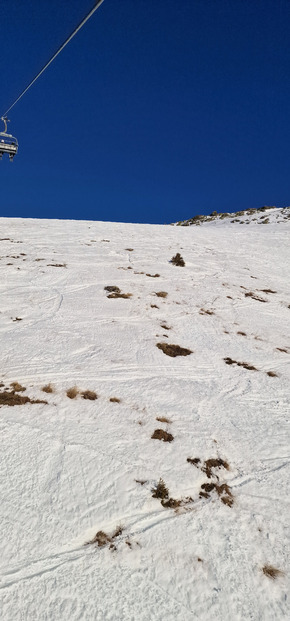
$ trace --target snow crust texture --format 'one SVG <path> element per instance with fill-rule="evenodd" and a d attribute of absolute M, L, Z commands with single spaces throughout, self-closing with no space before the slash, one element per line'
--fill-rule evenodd
<path fill-rule="evenodd" d="M 16 219 L 0 219 L 0 292 L 1 370 L 0 383 L 1 469 L 1 567 L 0 598 L 1 619 L 8 621 L 190 621 L 195 619 L 205 621 L 275 621 L 289 618 L 289 418 L 290 340 L 289 243 L 290 221 L 273 211 L 267 226 L 239 226 L 226 219 L 200 227 L 178 227 L 112 223 Z"/>

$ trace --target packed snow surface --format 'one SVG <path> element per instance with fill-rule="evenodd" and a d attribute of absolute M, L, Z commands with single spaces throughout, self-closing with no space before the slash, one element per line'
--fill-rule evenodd
<path fill-rule="evenodd" d="M 227 219 L 214 225 L 189 228 L 131 224 L 20 219 L 0 219 L 1 354 L 0 399 L 1 448 L 1 570 L 0 593 L 1 619 L 8 621 L 189 621 L 193 619 L 205 621 L 271 621 L 289 618 L 289 421 L 290 334 L 289 249 L 290 221 L 270 222 L 265 226 L 238 226 Z M 184 267 L 170 261 L 178 252 L 185 261 Z M 165 346 L 179 345 L 188 355 L 166 355 L 183 351 Z"/>

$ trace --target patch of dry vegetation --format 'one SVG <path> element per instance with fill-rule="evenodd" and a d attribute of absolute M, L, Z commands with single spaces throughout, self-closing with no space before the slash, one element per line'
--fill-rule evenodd
<path fill-rule="evenodd" d="M 120 403 L 121 401 L 122 400 L 116 397 L 111 397 L 110 400 L 110 402 L 115 403 Z"/>
<path fill-rule="evenodd" d="M 67 397 L 71 399 L 75 399 L 79 393 L 79 391 L 77 387 L 75 386 L 71 388 L 70 388 L 66 391 Z"/>
<path fill-rule="evenodd" d="M 229 357 L 225 357 L 227 358 L 224 358 L 224 362 L 228 365 L 237 365 L 237 366 L 245 368 L 246 370 L 257 371 L 259 370 L 256 367 L 245 362 L 239 362 L 234 360 Z"/>
<path fill-rule="evenodd" d="M 92 540 L 86 542 L 86 545 L 95 544 L 99 547 L 104 547 L 108 545 L 111 551 L 115 551 L 117 548 L 115 542 L 116 539 L 123 533 L 124 529 L 123 525 L 118 525 L 112 535 L 109 535 L 103 531 L 98 531 Z"/>
<path fill-rule="evenodd" d="M 192 350 L 190 350 L 186 348 L 180 347 L 179 345 L 164 343 L 157 343 L 156 345 L 159 349 L 163 351 L 163 353 L 171 357 L 184 356 L 185 356 L 189 355 L 193 353 Z"/>
<path fill-rule="evenodd" d="M 272 565 L 267 564 L 263 566 L 262 571 L 267 577 L 273 580 L 275 580 L 279 577 L 285 575 L 284 572 L 272 566 Z"/>
<path fill-rule="evenodd" d="M 155 295 L 158 297 L 162 298 L 166 298 L 168 294 L 167 292 L 163 291 L 158 291 L 160 292 L 155 292 Z"/>
<path fill-rule="evenodd" d="M 131 293 L 120 293 L 116 292 L 108 295 L 107 298 L 111 298 L 114 299 L 118 298 L 127 299 L 133 296 L 132 295 Z"/>
<path fill-rule="evenodd" d="M 48 384 L 44 386 L 43 386 L 41 390 L 46 393 L 53 393 L 54 391 L 53 387 L 51 383 Z"/>
<path fill-rule="evenodd" d="M 162 429 L 156 429 L 153 433 L 151 437 L 153 439 L 157 439 L 161 441 L 161 440 L 165 442 L 172 442 L 174 438 L 173 435 L 167 432 Z"/>
<path fill-rule="evenodd" d="M 153 274 L 146 273 L 147 278 L 148 277 L 155 278 L 160 277 L 160 274 L 157 273 L 153 275 Z"/>
<path fill-rule="evenodd" d="M 98 394 L 97 396 L 96 392 L 90 390 L 86 390 L 82 392 L 81 391 L 82 398 L 88 400 L 96 400 L 98 398 Z"/>
<path fill-rule="evenodd" d="M 24 392 L 26 389 L 26 387 L 24 387 L 20 384 L 17 382 L 12 382 L 10 385 L 12 388 L 14 392 Z"/>
<path fill-rule="evenodd" d="M 9 392 L 4 390 L 4 391 L 0 393 L 0 406 L 2 405 L 13 406 L 22 405 L 27 403 L 36 404 L 47 404 L 47 401 L 43 400 L 35 399 L 31 399 L 27 396 L 23 396 L 16 393 L 13 390 Z"/>
<path fill-rule="evenodd" d="M 158 416 L 160 417 L 156 417 L 156 420 L 163 423 L 171 424 L 173 422 L 170 419 L 164 416 Z"/>
<path fill-rule="evenodd" d="M 178 266 L 185 266 L 185 262 L 180 253 L 178 253 L 173 257 L 172 257 L 170 261 L 173 265 Z"/>

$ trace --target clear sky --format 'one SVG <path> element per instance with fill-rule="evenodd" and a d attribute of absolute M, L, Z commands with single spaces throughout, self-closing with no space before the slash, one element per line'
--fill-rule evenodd
<path fill-rule="evenodd" d="M 12 164 L 5 157 L 0 164 L 1 194 L 0 216 L 105 220 L 131 222 L 167 223 L 214 211 L 233 211 L 267 204 L 282 207 L 290 204 L 289 144 L 290 126 L 290 1 L 286 0 L 105 0 L 100 8 L 10 113 L 9 131 L 19 139 L 19 152 Z M 92 0 L 0 0 L 1 72 L 0 115 L 4 112 L 94 4 Z"/>

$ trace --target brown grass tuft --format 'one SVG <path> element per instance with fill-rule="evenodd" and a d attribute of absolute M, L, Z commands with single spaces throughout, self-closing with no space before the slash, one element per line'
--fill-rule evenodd
<path fill-rule="evenodd" d="M 116 293 L 112 293 L 106 297 L 109 298 L 115 299 L 118 298 L 127 299 L 133 296 L 132 295 L 131 293 L 122 293 L 114 292 Z"/>
<path fill-rule="evenodd" d="M 207 309 L 201 308 L 199 312 L 199 314 L 203 315 L 207 314 L 208 315 L 213 315 L 215 314 L 214 311 Z"/>
<path fill-rule="evenodd" d="M 17 394 L 13 391 L 9 392 L 7 391 L 3 391 L 0 395 L 0 406 L 3 405 L 13 406 L 27 404 L 25 403 L 40 404 L 47 404 L 47 401 L 41 400 L 33 400 L 26 396 L 22 396 L 18 394 Z"/>
<path fill-rule="evenodd" d="M 53 393 L 54 391 L 53 387 L 50 382 L 49 384 L 48 384 L 44 386 L 43 386 L 41 390 L 46 393 Z"/>
<path fill-rule="evenodd" d="M 187 462 L 195 466 L 199 466 L 198 465 L 200 462 L 201 461 L 200 458 L 187 458 Z"/>
<path fill-rule="evenodd" d="M 146 273 L 147 278 L 148 277 L 155 278 L 160 277 L 160 274 L 156 273 L 157 274 L 152 274 Z"/>
<path fill-rule="evenodd" d="M 165 442 L 172 442 L 174 438 L 173 435 L 167 432 L 162 429 L 156 429 L 152 435 L 151 438 L 154 439 L 162 440 Z"/>
<path fill-rule="evenodd" d="M 67 397 L 71 399 L 75 399 L 79 392 L 78 388 L 75 386 L 66 391 Z"/>
<path fill-rule="evenodd" d="M 183 348 L 178 345 L 163 343 L 157 343 L 156 346 L 163 351 L 163 353 L 171 357 L 184 356 L 191 355 L 189 354 L 193 353 L 192 351 L 186 348 Z"/>
<path fill-rule="evenodd" d="M 171 328 L 172 327 L 168 327 L 166 324 L 162 323 L 164 324 L 160 324 L 161 327 L 166 330 L 170 330 Z"/>
<path fill-rule="evenodd" d="M 157 297 L 166 298 L 168 294 L 167 292 L 163 291 L 158 291 L 160 292 L 155 292 L 155 294 Z"/>
<path fill-rule="evenodd" d="M 118 293 L 120 292 L 120 288 L 117 286 L 113 286 L 114 285 L 110 286 L 105 286 L 104 289 L 106 291 L 111 292 L 109 293 L 114 292 Z"/>
<path fill-rule="evenodd" d="M 47 266 L 58 267 L 65 267 L 65 268 L 67 267 L 66 263 L 62 263 L 64 264 L 47 264 Z"/>
<path fill-rule="evenodd" d="M 213 458 L 205 461 L 202 469 L 206 474 L 208 478 L 212 478 L 212 476 L 218 476 L 212 471 L 217 468 L 218 469 L 223 468 L 227 470 L 229 470 L 229 464 L 225 461 L 220 458 Z"/>
<path fill-rule="evenodd" d="M 159 307 L 157 305 L 153 304 L 150 305 L 152 309 L 153 308 L 159 309 Z"/>
<path fill-rule="evenodd" d="M 264 574 L 265 575 L 273 580 L 275 580 L 280 576 L 284 575 L 284 572 L 270 565 L 266 564 L 262 569 L 262 570 Z"/>
<path fill-rule="evenodd" d="M 94 391 L 86 390 L 81 393 L 83 399 L 90 400 L 95 400 L 99 397 L 98 396 Z"/>
<path fill-rule="evenodd" d="M 278 377 L 278 374 L 276 372 L 272 371 L 268 371 L 267 374 L 269 377 Z"/>
<path fill-rule="evenodd" d="M 120 403 L 121 401 L 122 400 L 116 397 L 111 397 L 110 400 L 110 402 L 115 403 Z"/>
<path fill-rule="evenodd" d="M 159 416 L 161 417 L 156 417 L 156 420 L 160 422 L 165 423 L 171 424 L 173 422 L 170 419 L 164 416 Z"/>
<path fill-rule="evenodd" d="M 177 266 L 185 266 L 185 262 L 180 253 L 178 253 L 173 257 L 172 258 L 170 262 L 174 265 Z"/>
<path fill-rule="evenodd" d="M 141 485 L 142 486 L 148 482 L 147 480 L 136 480 L 135 478 L 135 482 Z"/>
<path fill-rule="evenodd" d="M 14 392 L 24 392 L 26 389 L 26 387 L 24 387 L 20 384 L 17 382 L 12 382 L 10 385 L 12 388 Z"/>

